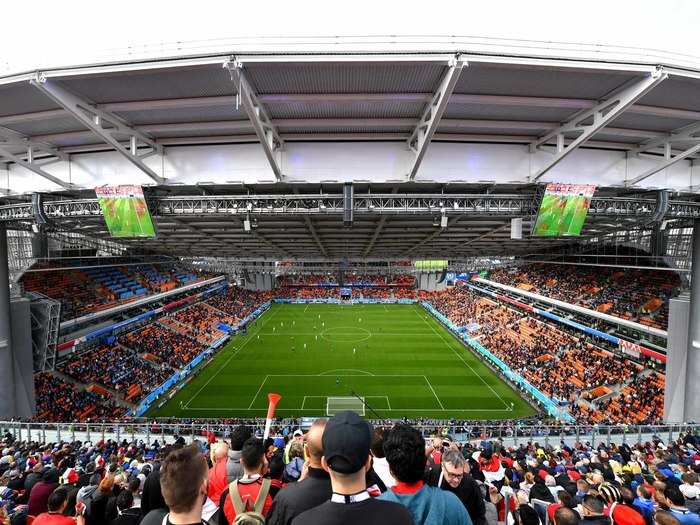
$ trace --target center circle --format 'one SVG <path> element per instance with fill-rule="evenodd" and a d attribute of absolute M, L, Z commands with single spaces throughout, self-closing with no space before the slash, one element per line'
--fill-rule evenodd
<path fill-rule="evenodd" d="M 360 342 L 369 339 L 372 335 L 370 331 L 366 329 L 358 327 L 334 327 L 326 330 L 321 333 L 321 337 L 331 342 L 346 343 Z"/>

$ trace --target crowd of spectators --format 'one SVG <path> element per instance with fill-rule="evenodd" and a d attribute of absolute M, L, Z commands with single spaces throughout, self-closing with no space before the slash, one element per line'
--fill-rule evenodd
<path fill-rule="evenodd" d="M 110 399 L 93 392 L 79 389 L 72 384 L 61 379 L 47 372 L 42 372 L 34 375 L 36 410 L 36 420 L 62 422 L 114 420 L 126 411 L 119 407 Z"/>
<path fill-rule="evenodd" d="M 656 424 L 662 417 L 664 376 L 614 352 L 601 341 L 589 339 L 580 332 L 554 326 L 492 301 L 464 287 L 453 287 L 440 292 L 417 292 L 409 287 L 373 287 L 353 289 L 364 297 L 379 298 L 418 298 L 430 301 L 435 308 L 464 330 L 538 389 L 568 409 L 579 422 Z M 118 345 L 97 348 L 60 364 L 59 370 L 83 383 L 94 383 L 113 389 L 129 401 L 135 402 L 197 356 L 211 344 L 225 335 L 226 325 L 233 327 L 266 300 L 289 292 L 300 298 L 316 298 L 335 297 L 336 288 L 288 286 L 275 292 L 257 293 L 233 287 L 221 294 L 169 314 L 146 326 L 118 337 Z M 65 414 L 60 414 L 61 419 L 71 419 Z M 628 407 L 636 408 L 631 415 Z"/>
<path fill-rule="evenodd" d="M 296 286 L 283 286 L 275 289 L 275 296 L 279 298 L 290 299 L 330 299 L 328 298 L 338 299 L 340 292 L 338 287 Z"/>
<path fill-rule="evenodd" d="M 21 282 L 25 291 L 38 292 L 61 302 L 61 321 L 72 319 L 97 311 L 107 309 L 132 300 L 133 296 L 122 300 L 111 290 L 92 277 L 88 272 L 100 270 L 93 267 L 84 269 L 77 267 L 63 269 L 52 263 L 38 263 L 22 276 Z M 110 275 L 117 275 L 136 285 L 142 286 L 150 294 L 171 290 L 185 284 L 213 276 L 208 273 L 188 269 L 174 262 L 165 264 L 148 264 L 132 266 L 105 266 L 104 269 L 111 271 Z"/>
<path fill-rule="evenodd" d="M 663 388 L 643 373 L 643 366 L 601 346 L 603 342 L 590 340 L 582 334 L 542 322 L 479 295 L 467 288 L 461 287 L 431 294 L 422 294 L 423 298 L 431 301 L 434 307 L 458 326 L 468 328 L 472 337 L 543 393 L 564 405 L 579 422 L 610 423 L 658 423 L 663 415 Z M 606 399 L 597 406 L 595 400 L 599 397 Z M 637 410 L 630 412 L 627 408 L 632 403 Z"/>
<path fill-rule="evenodd" d="M 599 443 L 595 446 L 574 440 L 549 444 L 523 440 L 518 446 L 506 446 L 499 440 L 456 441 L 448 435 L 426 437 L 406 422 L 376 428 L 352 411 L 344 411 L 327 420 L 316 420 L 305 433 L 300 429 L 287 433 L 274 432 L 265 442 L 245 426 L 237 426 L 220 441 L 212 432 L 188 445 L 182 436 L 169 443 L 161 441 L 34 442 L 18 441 L 9 433 L 0 438 L 0 508 L 10 525 L 41 524 L 79 525 L 242 524 L 293 525 L 395 525 L 603 525 L 700 525 L 700 436 L 689 432 L 680 434 L 675 441 L 665 442 L 658 438 L 634 444 Z"/>
<path fill-rule="evenodd" d="M 229 315 L 236 322 L 243 320 L 255 310 L 264 302 L 271 299 L 273 295 L 272 292 L 262 292 L 250 291 L 237 286 L 233 286 L 228 288 L 224 293 L 214 295 L 205 301 L 218 310 Z"/>
<path fill-rule="evenodd" d="M 193 339 L 157 323 L 153 323 L 135 331 L 122 335 L 118 339 L 121 344 L 134 350 L 141 354 L 143 358 L 159 364 L 164 364 L 175 370 L 179 370 L 204 350 L 206 347 Z"/>
<path fill-rule="evenodd" d="M 201 302 L 193 305 L 166 316 L 162 321 L 178 331 L 197 340 L 206 345 L 210 345 L 224 336 L 227 333 L 218 327 L 221 322 L 231 327 L 237 325 L 236 320 L 230 316 L 210 307 L 205 303 Z"/>
<path fill-rule="evenodd" d="M 491 272 L 488 278 L 499 283 L 522 288 L 555 299 L 597 310 L 659 328 L 666 329 L 668 321 L 668 300 L 678 294 L 681 280 L 676 272 L 657 270 L 622 269 L 609 267 L 592 267 L 569 265 L 543 264 L 539 263 L 498 269 Z"/>
<path fill-rule="evenodd" d="M 140 357 L 135 353 L 117 345 L 103 345 L 74 356 L 60 365 L 58 369 L 65 374 L 85 384 L 99 384 L 115 390 L 117 393 L 131 402 L 136 403 L 150 391 L 161 384 L 172 374 L 171 370 L 163 369 Z"/>

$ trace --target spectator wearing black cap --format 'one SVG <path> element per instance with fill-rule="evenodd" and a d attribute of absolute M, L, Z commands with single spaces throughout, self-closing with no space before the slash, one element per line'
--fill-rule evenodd
<path fill-rule="evenodd" d="M 48 500 L 50 495 L 58 486 L 59 474 L 56 469 L 51 468 L 45 471 L 40 482 L 35 484 L 31 491 L 28 502 L 28 514 L 36 516 L 42 513 L 47 512 L 48 508 Z"/>
<path fill-rule="evenodd" d="M 271 509 L 266 521 L 267 525 L 289 525 L 296 516 L 329 500 L 332 494 L 331 480 L 328 472 L 323 469 L 322 464 L 323 451 L 322 438 L 326 424 L 325 420 L 318 419 L 314 422 L 305 437 L 305 453 L 308 458 L 306 467 L 307 473 L 300 482 L 290 484 L 279 492 L 275 498 Z"/>
<path fill-rule="evenodd" d="M 357 414 L 351 411 L 341 411 L 329 420 L 323 433 L 322 441 L 323 455 L 321 462 L 323 469 L 329 473 L 333 492 L 330 500 L 316 507 L 302 513 L 292 520 L 292 525 L 357 525 L 409 525 L 413 523 L 409 512 L 400 504 L 372 499 L 367 491 L 365 477 L 371 466 L 370 446 L 372 435 L 372 427 Z"/>
<path fill-rule="evenodd" d="M 385 435 L 384 450 L 392 475 L 398 483 L 378 499 L 399 503 L 408 508 L 414 521 L 418 525 L 472 525 L 472 521 L 464 506 L 455 494 L 424 484 L 423 479 L 426 467 L 425 441 L 418 430 L 406 425 L 397 425 Z"/>
<path fill-rule="evenodd" d="M 427 472 L 425 480 L 428 484 L 453 493 L 458 497 L 468 512 L 474 525 L 485 525 L 485 507 L 480 488 L 476 481 L 471 477 L 469 465 L 463 457 L 460 451 L 453 447 L 448 449 L 443 452 L 440 465 L 435 465 Z"/>

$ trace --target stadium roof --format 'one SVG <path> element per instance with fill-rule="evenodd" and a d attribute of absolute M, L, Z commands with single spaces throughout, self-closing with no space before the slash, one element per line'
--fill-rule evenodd
<path fill-rule="evenodd" d="M 695 218 L 695 210 L 678 215 L 660 209 L 645 184 L 665 170 L 688 164 L 688 174 L 667 183 L 685 202 L 694 201 L 693 165 L 700 154 L 700 62 L 696 58 L 619 48 L 590 49 L 532 43 L 526 48 L 507 41 L 483 42 L 465 39 L 380 44 L 317 42 L 303 50 L 300 43 L 267 42 L 255 51 L 249 43 L 187 56 L 152 57 L 32 72 L 0 78 L 0 161 L 8 162 L 8 193 L 24 193 L 37 187 L 14 189 L 11 176 L 20 165 L 55 192 L 46 202 L 61 195 L 75 202 L 51 217 L 55 224 L 99 237 L 108 235 L 89 187 L 133 179 L 101 175 L 101 164 L 90 155 L 117 151 L 152 187 L 149 191 L 159 233 L 157 241 L 129 241 L 166 253 L 258 257 L 420 257 L 528 253 L 573 241 L 561 239 L 532 239 L 528 234 L 538 198 L 538 182 L 548 181 L 554 167 L 576 150 L 621 152 L 649 163 L 632 175 L 618 171 L 577 181 L 598 183 L 600 200 L 618 197 L 594 208 L 583 232 L 587 235 L 633 227 L 658 218 Z M 441 144 L 517 147 L 519 168 L 531 161 L 526 151 L 548 151 L 526 177 L 507 175 L 512 165 L 505 163 L 494 179 L 463 174 L 452 166 L 431 169 L 436 177 L 419 171 L 431 144 L 435 150 Z M 222 171 L 215 178 L 188 165 L 192 148 L 176 160 L 183 177 L 169 179 L 150 157 L 184 148 L 248 144 L 266 154 L 266 169 L 251 164 L 244 177 L 226 174 L 227 157 L 221 156 Z M 332 143 L 360 157 L 376 145 L 400 144 L 405 151 L 392 151 L 384 163 L 363 173 L 343 174 L 343 158 L 325 175 L 305 176 L 308 160 Z M 367 205 L 357 211 L 351 228 L 343 227 L 341 210 L 335 207 L 345 181 L 353 181 L 356 200 Z M 250 233 L 243 230 L 244 210 L 232 205 L 243 196 L 259 196 L 262 204 L 246 211 L 253 221 Z M 523 217 L 525 240 L 510 240 L 510 218 Z M 4 220 L 27 221 L 27 213 L 5 207 L 0 213 Z M 71 172 L 92 162 L 90 176 L 81 184 Z M 487 154 L 491 163 L 517 150 L 491 149 Z M 393 166 L 406 151 L 412 157 L 404 174 Z M 71 159 L 66 178 L 50 166 Z M 221 149 L 204 152 L 214 163 Z M 479 163 L 482 150 L 465 163 Z M 329 196 L 321 209 L 317 196 Z M 441 227 L 440 216 L 448 216 L 447 227 Z M 296 143 L 315 149 L 294 150 Z M 225 204 L 199 201 L 218 198 Z M 7 203 L 23 201 L 21 194 Z"/>

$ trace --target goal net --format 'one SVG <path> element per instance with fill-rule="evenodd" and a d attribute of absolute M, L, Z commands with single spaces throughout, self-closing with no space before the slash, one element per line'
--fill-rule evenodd
<path fill-rule="evenodd" d="M 350 410 L 357 412 L 359 415 L 364 416 L 365 412 L 364 398 L 350 397 L 328 397 L 326 411 L 328 416 L 332 416 L 341 411 Z"/>

